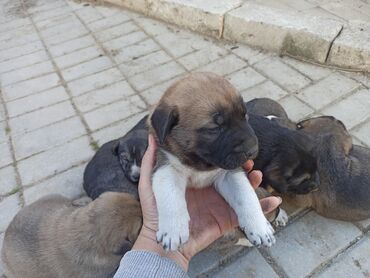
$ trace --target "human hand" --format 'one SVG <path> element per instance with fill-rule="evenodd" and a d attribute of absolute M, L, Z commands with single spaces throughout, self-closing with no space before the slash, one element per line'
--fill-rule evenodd
<path fill-rule="evenodd" d="M 212 186 L 201 189 L 187 188 L 186 195 L 187 206 L 190 217 L 190 236 L 188 241 L 179 250 L 172 252 L 168 252 L 164 251 L 161 245 L 156 242 L 156 234 L 158 227 L 158 217 L 156 203 L 151 183 L 152 172 L 155 162 L 155 154 L 156 146 L 153 138 L 150 134 L 148 148 L 142 161 L 139 185 L 139 193 L 143 216 L 143 225 L 140 234 L 133 247 L 133 250 L 146 250 L 156 252 L 163 256 L 173 259 L 186 271 L 190 260 L 194 255 L 205 248 L 224 234 L 238 226 L 238 222 L 237 217 L 233 210 Z M 274 197 L 269 197 L 260 200 L 262 208 L 265 214 L 271 212 L 281 203 L 281 199 Z M 251 171 L 248 176 L 251 183 L 254 188 L 258 187 L 262 180 L 262 173 L 259 171 Z M 243 167 L 249 172 L 253 167 L 253 161 L 247 161 Z"/>

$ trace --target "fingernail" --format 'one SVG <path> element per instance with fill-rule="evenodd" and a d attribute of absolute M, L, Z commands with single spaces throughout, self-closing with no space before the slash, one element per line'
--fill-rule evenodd
<path fill-rule="evenodd" d="M 282 202 L 282 198 L 278 196 L 277 197 L 279 200 L 279 206 Z"/>

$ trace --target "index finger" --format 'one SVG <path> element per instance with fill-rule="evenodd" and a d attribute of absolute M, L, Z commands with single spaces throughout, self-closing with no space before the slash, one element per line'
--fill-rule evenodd
<path fill-rule="evenodd" d="M 139 186 L 139 190 L 145 190 L 146 187 L 150 187 L 151 185 L 151 178 L 153 169 L 155 162 L 156 143 L 154 139 L 153 135 L 150 134 L 148 137 L 148 147 L 143 157 L 141 165 L 140 175 Z"/>

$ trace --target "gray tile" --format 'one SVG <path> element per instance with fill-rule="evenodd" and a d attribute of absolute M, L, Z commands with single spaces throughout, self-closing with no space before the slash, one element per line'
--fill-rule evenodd
<path fill-rule="evenodd" d="M 205 66 L 200 68 L 199 71 L 209 71 L 223 76 L 229 74 L 247 66 L 247 63 L 236 56 L 232 54 L 227 56 L 213 62 Z"/>
<path fill-rule="evenodd" d="M 319 109 L 327 105 L 358 87 L 360 84 L 342 75 L 337 73 L 333 73 L 324 79 L 313 85 L 306 88 L 302 91 L 297 94 L 297 96 L 315 108 Z"/>
<path fill-rule="evenodd" d="M 87 137 L 83 137 L 69 142 L 68 143 L 49 150 L 33 156 L 25 160 L 23 160 L 18 163 L 18 167 L 23 185 L 28 185 L 49 176 L 56 174 L 82 162 L 87 160 L 92 156 L 93 152 L 91 148 Z"/>
<path fill-rule="evenodd" d="M 290 92 L 295 92 L 308 85 L 311 81 L 307 78 L 301 74 L 280 61 L 277 57 L 271 57 L 273 58 L 268 58 L 259 62 L 254 65 L 255 68 L 262 72 L 268 77 Z"/>
<path fill-rule="evenodd" d="M 314 110 L 309 107 L 294 96 L 289 96 L 280 100 L 279 103 L 283 106 L 287 113 L 290 119 L 294 121 L 298 121 L 304 118 L 314 112 Z"/>
<path fill-rule="evenodd" d="M 270 98 L 274 100 L 278 100 L 287 95 L 288 93 L 275 84 L 269 80 L 266 81 L 251 88 L 245 90 L 241 92 L 242 95 L 244 100 L 247 101 L 251 100 L 255 98 Z"/>
<path fill-rule="evenodd" d="M 140 112 L 146 109 L 145 105 L 142 101 L 138 96 L 135 95 L 123 100 L 114 103 L 84 114 L 84 117 L 91 130 L 96 130 L 110 124 L 126 118 L 133 114 Z"/>
<path fill-rule="evenodd" d="M 11 221 L 18 211 L 20 210 L 21 206 L 19 200 L 19 194 L 14 194 L 10 196 L 3 199 L 0 203 L 1 218 L 0 219 L 0 232 L 4 232 Z"/>
<path fill-rule="evenodd" d="M 15 171 L 13 166 L 7 166 L 9 167 L 1 168 L 0 171 L 0 195 L 5 195 L 9 193 L 14 190 L 17 186 L 15 175 Z"/>
<path fill-rule="evenodd" d="M 348 245 L 355 238 L 361 234 L 360 230 L 350 223 L 327 219 L 320 216 L 313 212 L 311 212 L 287 227 L 278 234 L 276 244 L 268 250 L 272 257 L 283 270 L 287 273 L 289 277 L 304 277 L 317 267 L 323 262 L 334 256 L 338 252 Z"/>
<path fill-rule="evenodd" d="M 236 87 L 237 91 L 241 91 L 254 86 L 260 83 L 262 83 L 265 79 L 265 77 L 264 77 L 253 69 L 249 67 L 244 69 L 243 69 L 225 77 Z"/>
<path fill-rule="evenodd" d="M 66 101 L 61 103 L 51 106 L 29 113 L 10 119 L 9 122 L 12 134 L 15 135 L 19 133 L 23 133 L 28 132 L 33 130 L 50 124 L 75 115 L 75 111 L 69 101 Z"/>
<path fill-rule="evenodd" d="M 55 176 L 40 183 L 24 190 L 24 195 L 26 206 L 49 194 L 59 194 L 71 199 L 81 196 L 84 192 L 82 185 L 83 177 L 83 173 L 86 165 L 81 165 Z"/>
<path fill-rule="evenodd" d="M 87 132 L 78 117 L 74 117 L 69 119 L 30 132 L 13 137 L 13 141 L 15 152 L 16 159 L 19 160 L 32 155 L 48 149 L 52 149 L 53 147 L 64 143 L 80 136 L 81 136 Z"/>

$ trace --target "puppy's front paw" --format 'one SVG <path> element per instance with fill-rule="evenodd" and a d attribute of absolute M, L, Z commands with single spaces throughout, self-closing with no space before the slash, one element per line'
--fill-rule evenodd
<path fill-rule="evenodd" d="M 183 244 L 188 240 L 189 236 L 189 227 L 188 222 L 189 222 L 188 218 L 182 220 L 173 218 L 172 220 L 167 220 L 159 224 L 159 229 L 156 234 L 157 242 L 162 244 L 163 248 L 167 251 L 175 251 Z"/>
<path fill-rule="evenodd" d="M 271 225 L 268 221 L 264 219 L 264 221 L 260 223 L 252 223 L 251 225 L 241 226 L 242 231 L 244 232 L 247 238 L 254 246 L 258 247 L 262 246 L 269 247 L 273 245 L 275 243 L 274 230 Z"/>
<path fill-rule="evenodd" d="M 281 227 L 286 226 L 287 222 L 288 224 L 288 219 L 289 219 L 287 214 L 286 211 L 280 208 L 278 214 L 275 219 L 272 223 L 273 225 L 277 227 Z"/>

